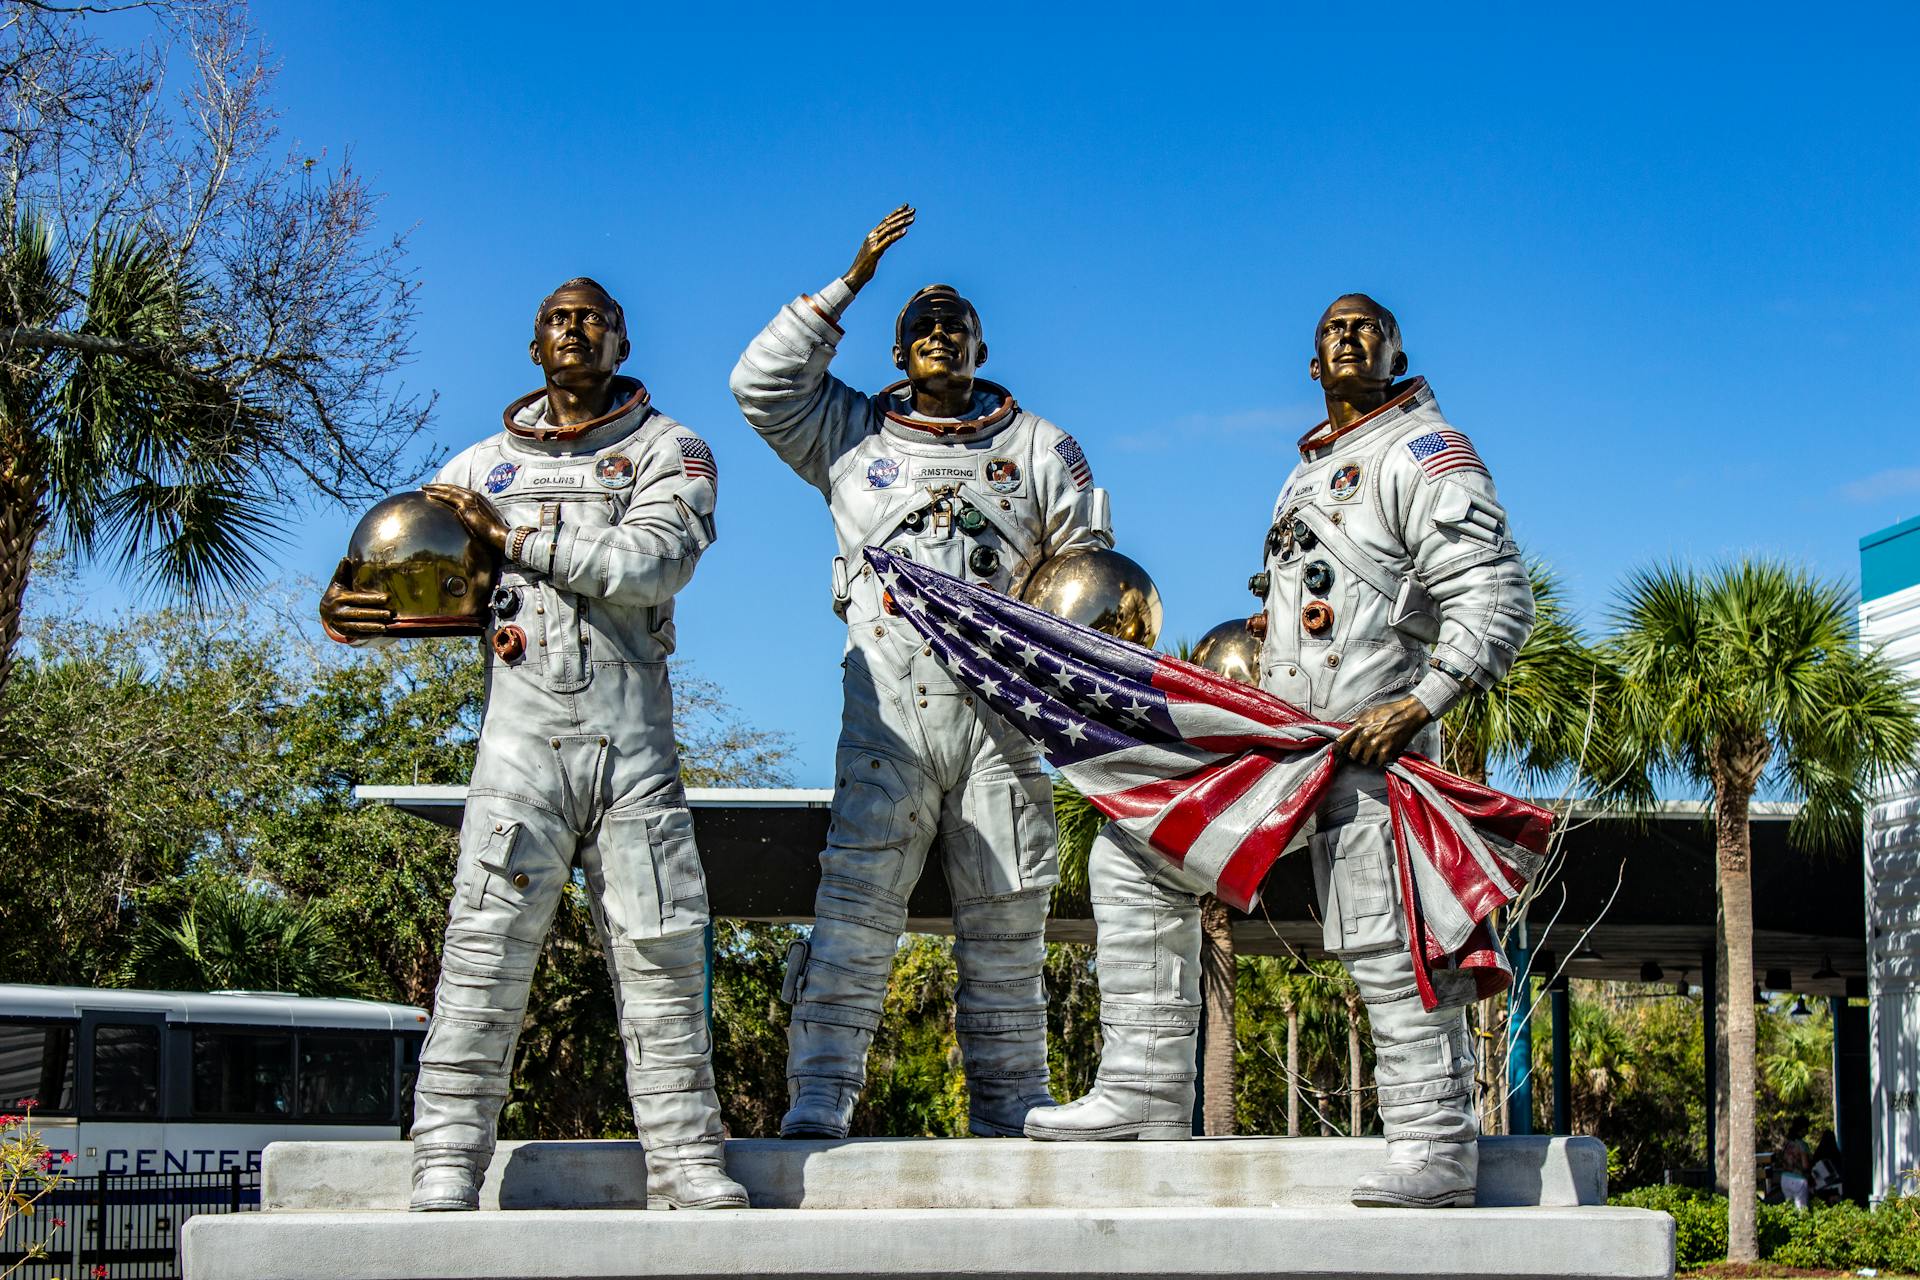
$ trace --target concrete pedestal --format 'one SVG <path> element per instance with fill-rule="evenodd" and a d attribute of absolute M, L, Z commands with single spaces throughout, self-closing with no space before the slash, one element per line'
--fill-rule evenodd
<path fill-rule="evenodd" d="M 1470 1210 L 1360 1210 L 1345 1202 L 1353 1177 L 1380 1161 L 1385 1145 L 1376 1140 L 1252 1138 L 1166 1143 L 1033 1143 L 1022 1140 L 735 1141 L 728 1145 L 728 1170 L 748 1188 L 754 1209 L 704 1213 L 646 1212 L 640 1147 L 622 1142 L 504 1144 L 489 1171 L 481 1213 L 407 1215 L 408 1151 L 403 1143 L 277 1143 L 265 1152 L 262 1214 L 193 1217 L 182 1231 L 187 1280 L 504 1280 L 508 1277 L 685 1277 L 745 1274 L 769 1277 L 1100 1276 L 1211 1277 L 1671 1277 L 1674 1229 L 1666 1214 L 1605 1207 L 1605 1151 L 1592 1139 L 1520 1138 L 1482 1140 L 1480 1206 Z"/>

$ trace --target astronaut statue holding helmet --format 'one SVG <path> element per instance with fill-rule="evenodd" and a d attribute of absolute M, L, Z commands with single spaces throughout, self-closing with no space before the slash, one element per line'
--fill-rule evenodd
<path fill-rule="evenodd" d="M 717 470 L 703 440 L 653 407 L 643 385 L 615 373 L 630 351 L 620 305 L 593 280 L 571 279 L 542 301 L 529 350 L 547 385 L 506 407 L 503 430 L 456 456 L 422 492 L 387 499 L 364 520 L 319 611 L 330 633 L 347 642 L 464 631 L 488 637 L 487 700 L 469 793 L 432 1025 L 420 1059 L 413 1130 L 413 1210 L 473 1210 L 491 1154 L 537 956 L 576 864 L 582 869 L 614 984 L 634 1120 L 645 1149 L 649 1208 L 746 1207 L 746 1192 L 726 1176 L 705 1006 L 706 887 L 679 773 L 667 663 L 674 644 L 673 601 L 713 539 Z M 465 529 L 466 547 L 444 529 L 450 515 Z"/>
<path fill-rule="evenodd" d="M 849 627 L 832 818 L 811 938 L 790 954 L 784 995 L 792 1005 L 784 1137 L 846 1136 L 909 901 L 931 846 L 938 842 L 953 897 L 958 975 L 956 1027 L 969 1094 L 969 1129 L 978 1136 L 1019 1136 L 1032 1111 L 1049 1106 L 1044 967 L 1044 920 L 1058 868 L 1050 785 L 1036 747 L 954 681 L 904 619 L 894 616 L 860 549 L 876 545 L 1012 595 L 1049 559 L 1111 545 L 1105 501 L 1076 442 L 1053 424 L 1021 409 L 1005 389 L 974 376 L 988 353 L 975 307 L 949 286 L 929 286 L 914 294 L 896 320 L 894 359 L 906 379 L 869 396 L 830 376 L 841 314 L 915 218 L 903 205 L 870 233 L 845 276 L 784 306 L 738 360 L 730 384 L 747 420 L 789 465 L 827 499 L 841 553 L 834 559 L 834 605 Z"/>

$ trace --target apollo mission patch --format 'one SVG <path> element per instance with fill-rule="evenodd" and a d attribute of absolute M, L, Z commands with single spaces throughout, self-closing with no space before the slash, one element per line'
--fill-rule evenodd
<path fill-rule="evenodd" d="M 601 485 L 610 489 L 626 488 L 634 482 L 634 465 L 627 456 L 615 454 L 601 458 L 595 466 L 595 477 Z"/>
<path fill-rule="evenodd" d="M 1362 469 L 1360 463 L 1345 463 L 1335 469 L 1329 480 L 1329 492 L 1331 497 L 1338 501 L 1350 500 L 1360 489 L 1362 477 Z"/>

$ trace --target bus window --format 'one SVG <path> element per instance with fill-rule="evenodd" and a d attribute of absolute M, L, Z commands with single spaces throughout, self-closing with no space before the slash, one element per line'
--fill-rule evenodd
<path fill-rule="evenodd" d="M 92 1111 L 103 1116 L 155 1116 L 159 1112 L 160 1050 L 160 1027 L 156 1025 L 119 1025 L 102 1023 L 94 1027 L 92 1054 Z"/>
<path fill-rule="evenodd" d="M 391 1035 L 300 1033 L 299 1097 L 301 1118 L 385 1122 L 392 1119 L 394 1085 Z"/>
<path fill-rule="evenodd" d="M 0 1109 L 11 1109 L 24 1099 L 36 1099 L 38 1114 L 71 1114 L 74 1104 L 76 1061 L 74 1051 L 76 1022 L 0 1020 Z"/>
<path fill-rule="evenodd" d="M 252 1117 L 290 1119 L 292 1114 L 293 1038 L 290 1033 L 261 1033 L 198 1029 L 192 1032 L 193 1110 L 196 1116 Z"/>

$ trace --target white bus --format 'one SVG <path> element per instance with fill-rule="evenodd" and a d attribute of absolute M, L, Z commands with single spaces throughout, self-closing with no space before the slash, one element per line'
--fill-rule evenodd
<path fill-rule="evenodd" d="M 20 1099 L 37 1099 L 32 1120 L 50 1149 L 74 1156 L 64 1171 L 76 1175 L 256 1174 L 267 1142 L 304 1139 L 394 1139 L 404 1136 L 416 1066 L 429 1015 L 414 1007 L 351 999 L 321 999 L 251 992 L 181 993 L 0 984 L 0 1110 L 15 1110 Z"/>

